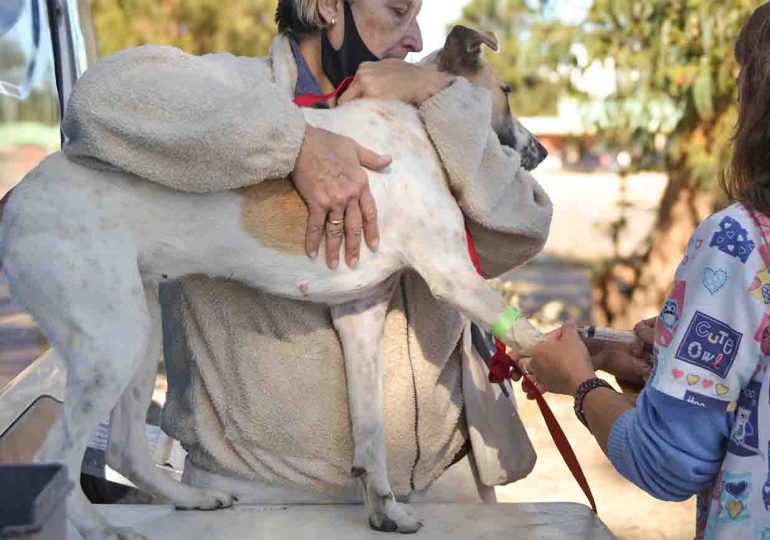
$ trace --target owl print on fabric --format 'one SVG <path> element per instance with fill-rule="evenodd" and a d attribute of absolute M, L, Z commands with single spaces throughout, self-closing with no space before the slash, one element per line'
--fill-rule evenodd
<path fill-rule="evenodd" d="M 671 343 L 678 328 L 680 323 L 684 306 L 686 287 L 686 281 L 677 281 L 674 285 L 671 292 L 662 309 L 656 325 L 655 342 L 662 347 L 668 347 Z"/>

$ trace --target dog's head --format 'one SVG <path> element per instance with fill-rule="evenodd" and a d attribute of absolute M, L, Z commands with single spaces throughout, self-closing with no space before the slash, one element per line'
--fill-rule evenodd
<path fill-rule="evenodd" d="M 435 65 L 439 70 L 467 78 L 472 84 L 488 89 L 492 96 L 493 105 L 492 126 L 502 144 L 513 148 L 520 153 L 523 166 L 528 170 L 532 170 L 544 160 L 548 152 L 531 133 L 512 115 L 509 104 L 510 87 L 483 59 L 481 53 L 484 44 L 497 52 L 499 43 L 493 33 L 474 30 L 457 24 L 450 32 L 443 48 L 426 58 L 424 64 Z"/>

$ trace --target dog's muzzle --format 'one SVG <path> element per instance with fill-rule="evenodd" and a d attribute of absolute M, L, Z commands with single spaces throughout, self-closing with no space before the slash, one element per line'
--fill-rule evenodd
<path fill-rule="evenodd" d="M 539 164 L 543 162 L 548 155 L 548 151 L 538 140 L 533 138 L 527 148 L 521 153 L 522 161 L 522 165 L 526 170 L 531 171 L 536 168 Z"/>
<path fill-rule="evenodd" d="M 518 134 L 516 129 L 508 129 L 498 135 L 499 140 L 502 145 L 508 146 L 516 150 L 520 153 L 522 166 L 528 171 L 534 170 L 548 155 L 547 149 L 527 130 L 518 124 Z"/>

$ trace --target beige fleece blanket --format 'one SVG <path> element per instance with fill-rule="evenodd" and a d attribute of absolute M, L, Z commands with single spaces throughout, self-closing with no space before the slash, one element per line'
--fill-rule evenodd
<path fill-rule="evenodd" d="M 342 353 L 326 307 L 272 297 L 239 284 L 197 276 L 163 290 L 165 356 L 169 379 L 168 399 L 163 416 L 163 427 L 182 442 L 195 464 L 215 473 L 259 480 L 268 484 L 332 492 L 349 487 L 352 450 Z M 62 127 L 69 140 L 63 149 L 70 158 L 92 166 L 124 170 L 180 190 L 200 192 L 229 189 L 288 174 L 292 168 L 305 131 L 300 111 L 290 102 L 297 71 L 286 37 L 278 36 L 268 59 L 238 58 L 229 55 L 191 56 L 169 47 L 141 47 L 109 57 L 90 69 L 76 86 Z M 385 324 L 385 417 L 389 467 L 393 486 L 399 494 L 426 487 L 444 471 L 469 437 L 482 480 L 489 485 L 511 482 L 528 474 L 535 456 L 512 403 L 484 380 L 485 368 L 461 336 L 467 324 L 456 311 L 432 298 L 426 284 L 415 274 L 407 272 L 393 298 Z M 483 267 L 494 276 L 526 262 L 542 248 L 548 233 L 552 205 L 540 186 L 520 165 L 518 155 L 501 146 L 490 127 L 491 101 L 489 94 L 461 79 L 423 105 L 419 112 L 447 170 L 453 188 L 474 232 Z"/>

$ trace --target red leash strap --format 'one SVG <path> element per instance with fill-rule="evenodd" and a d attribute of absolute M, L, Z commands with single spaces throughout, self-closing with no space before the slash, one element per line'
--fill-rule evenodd
<path fill-rule="evenodd" d="M 506 353 L 506 345 L 496 338 L 495 342 L 497 351 L 491 361 L 489 380 L 492 383 L 498 384 L 509 378 L 511 369 L 523 378 L 532 389 L 537 403 L 549 432 L 556 446 L 568 468 L 590 503 L 593 512 L 597 514 L 597 507 L 590 487 L 578 460 L 564 432 L 546 401 L 534 382 L 527 374 L 523 372 L 516 361 Z M 476 270 L 481 275 L 482 271 L 473 238 L 470 231 L 466 228 L 466 235 L 469 254 Z"/>
<path fill-rule="evenodd" d="M 292 101 L 298 106 L 302 108 L 305 107 L 313 107 L 318 104 L 327 102 L 333 98 L 339 97 L 350 85 L 353 81 L 355 77 L 351 76 L 344 79 L 336 89 L 332 92 L 324 95 L 304 94 L 298 96 Z"/>

